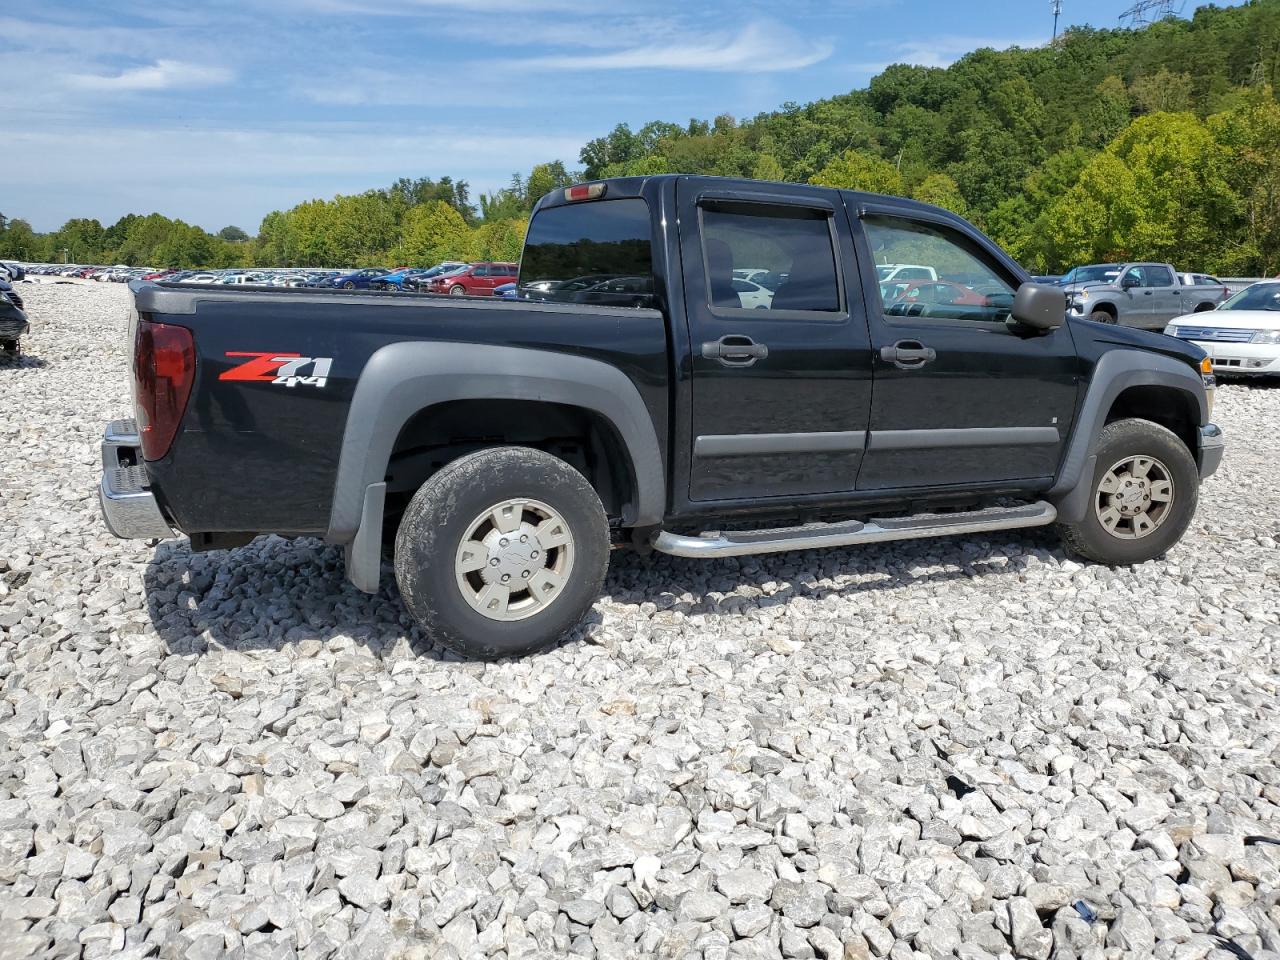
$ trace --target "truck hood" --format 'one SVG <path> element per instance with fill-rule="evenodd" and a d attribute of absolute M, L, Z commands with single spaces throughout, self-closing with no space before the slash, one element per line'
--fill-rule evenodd
<path fill-rule="evenodd" d="M 1091 294 L 1096 291 L 1101 291 L 1114 292 L 1120 289 L 1113 284 L 1102 281 L 1090 281 L 1088 282 L 1076 282 L 1060 285 L 1068 297 L 1082 290 L 1089 290 Z"/>
<path fill-rule="evenodd" d="M 1075 338 L 1087 337 L 1100 344 L 1147 350 L 1187 363 L 1198 370 L 1200 362 L 1206 355 L 1203 350 L 1189 341 L 1146 330 L 1109 324 L 1102 324 L 1072 317 L 1069 321 Z"/>
<path fill-rule="evenodd" d="M 1203 330 L 1220 329 L 1275 329 L 1280 327 L 1280 311 L 1256 310 L 1213 310 L 1179 316 L 1171 319 L 1170 326 L 1187 326 Z"/>

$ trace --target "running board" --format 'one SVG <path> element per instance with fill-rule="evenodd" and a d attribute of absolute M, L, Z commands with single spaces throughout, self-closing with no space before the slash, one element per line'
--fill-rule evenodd
<path fill-rule="evenodd" d="M 1054 522 L 1057 512 L 1051 503 L 1039 501 L 1031 504 L 942 514 L 920 514 L 909 516 L 829 523 L 816 523 L 775 529 L 729 532 L 707 532 L 697 536 L 686 536 L 660 531 L 653 537 L 653 549 L 672 555 L 691 558 L 736 556 L 976 533 L 1042 526 Z"/>

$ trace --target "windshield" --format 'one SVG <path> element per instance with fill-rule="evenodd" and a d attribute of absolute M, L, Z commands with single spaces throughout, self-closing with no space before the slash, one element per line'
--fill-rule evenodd
<path fill-rule="evenodd" d="M 880 265 L 876 267 L 878 279 L 883 280 L 887 278 L 896 268 L 894 265 Z"/>
<path fill-rule="evenodd" d="M 1255 310 L 1280 311 L 1280 283 L 1260 283 L 1255 284 L 1236 294 L 1219 306 L 1217 310 Z"/>
<path fill-rule="evenodd" d="M 1114 280 L 1119 274 L 1119 265 L 1111 264 L 1103 264 L 1078 267 L 1071 270 L 1061 280 L 1062 284 L 1089 282 L 1104 282 Z"/>

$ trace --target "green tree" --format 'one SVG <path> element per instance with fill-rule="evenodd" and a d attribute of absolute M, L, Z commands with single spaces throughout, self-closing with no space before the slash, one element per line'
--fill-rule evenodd
<path fill-rule="evenodd" d="M 778 160 L 770 154 L 762 152 L 756 160 L 751 172 L 751 177 L 758 180 L 775 181 L 782 181 L 786 179 L 784 170 Z"/>
<path fill-rule="evenodd" d="M 1280 107 L 1266 89 L 1257 93 L 1234 109 L 1209 118 L 1208 127 L 1217 142 L 1230 151 L 1231 157 L 1227 178 L 1243 203 L 1241 230 L 1222 232 L 1224 256 L 1232 270 L 1249 275 L 1273 276 L 1280 272 Z"/>
<path fill-rule="evenodd" d="M 833 160 L 809 179 L 810 183 L 834 187 L 903 196 L 905 189 L 902 177 L 894 165 L 880 158 L 854 150 L 848 150 Z"/>
<path fill-rule="evenodd" d="M 27 221 L 23 219 L 13 219 L 5 222 L 0 234 L 0 257 L 23 261 L 33 261 L 47 258 L 48 243 L 36 235 Z"/>
<path fill-rule="evenodd" d="M 943 172 L 928 175 L 912 192 L 915 199 L 944 208 L 963 216 L 967 213 L 967 206 L 955 180 Z"/>
<path fill-rule="evenodd" d="M 575 181 L 560 160 L 535 165 L 525 182 L 525 210 L 531 210 L 534 204 L 544 196 L 556 189 L 563 189 Z"/>
<path fill-rule="evenodd" d="M 449 259 L 460 260 L 468 259 L 472 255 L 473 237 L 471 229 L 452 206 L 440 200 L 413 207 L 406 216 L 401 247 L 405 261 L 414 265 L 429 266 Z"/>
<path fill-rule="evenodd" d="M 1085 262 L 1136 258 L 1151 259 L 1215 271 L 1228 264 L 1222 237 L 1235 227 L 1241 212 L 1242 201 L 1229 182 L 1231 151 L 1215 141 L 1206 125 L 1191 114 L 1152 114 L 1138 118 L 1083 170 L 1077 183 L 1050 207 L 1051 241 L 1066 262 Z"/>
<path fill-rule="evenodd" d="M 244 230 L 237 226 L 231 225 L 223 227 L 217 234 L 220 239 L 231 242 L 241 242 L 249 240 L 249 236 Z"/>

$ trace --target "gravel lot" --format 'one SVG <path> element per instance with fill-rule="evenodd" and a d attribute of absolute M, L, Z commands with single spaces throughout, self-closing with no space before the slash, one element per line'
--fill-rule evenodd
<path fill-rule="evenodd" d="M 1280 958 L 1280 484 L 1280 388 L 1227 385 L 1217 401 L 1231 447 L 1185 542 L 1167 560 L 1119 571 L 1071 562 L 1046 532 L 709 562 L 616 555 L 606 590 L 581 638 L 545 655 L 486 666 L 445 657 L 411 627 L 393 592 L 367 598 L 343 581 L 340 553 L 317 542 L 266 539 L 232 552 L 191 556 L 182 540 L 151 547 L 110 538 L 95 502 L 101 424 L 128 411 L 122 286 L 23 286 L 34 328 L 24 361 L 0 365 L 0 956 L 169 957 L 781 957 L 1229 957 Z"/>

